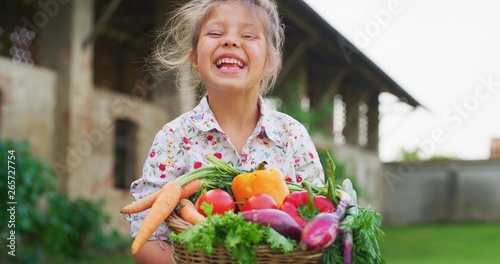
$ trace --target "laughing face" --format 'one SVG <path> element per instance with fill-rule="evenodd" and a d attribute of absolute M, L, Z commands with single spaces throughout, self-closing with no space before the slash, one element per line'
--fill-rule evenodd
<path fill-rule="evenodd" d="M 194 68 L 201 76 L 208 91 L 231 92 L 254 90 L 258 92 L 260 83 L 263 77 L 266 63 L 267 53 L 265 34 L 262 29 L 265 28 L 258 19 L 250 13 L 247 6 L 242 3 L 234 2 L 223 4 L 217 7 L 211 12 L 202 25 L 196 49 L 196 54 L 191 54 L 190 57 Z"/>

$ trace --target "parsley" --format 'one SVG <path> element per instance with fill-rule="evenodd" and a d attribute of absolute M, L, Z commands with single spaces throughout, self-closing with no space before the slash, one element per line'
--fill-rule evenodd
<path fill-rule="evenodd" d="M 342 229 L 351 229 L 353 233 L 353 247 L 352 264 L 359 264 L 372 263 L 375 264 L 385 264 L 386 262 L 382 257 L 378 241 L 381 240 L 384 235 L 383 231 L 380 229 L 381 221 L 381 217 L 379 213 L 369 208 L 364 208 L 358 207 L 358 214 L 354 215 L 349 215 L 345 218 L 350 218 L 349 221 L 344 221 L 340 224 Z M 331 247 L 327 248 L 323 257 L 323 264 L 343 264 L 342 253 L 342 237 L 340 233 L 335 242 Z"/>
<path fill-rule="evenodd" d="M 369 208 L 363 208 L 359 207 L 359 212 L 356 216 L 355 214 L 352 223 L 347 223 L 353 231 L 353 263 L 367 263 L 384 264 L 386 263 L 381 254 L 378 241 L 384 236 L 384 232 L 380 229 L 381 221 L 381 217 L 379 213 Z"/>
<path fill-rule="evenodd" d="M 338 236 L 336 240 L 333 245 L 326 249 L 322 259 L 322 264 L 343 264 L 342 251 L 341 236 Z"/>
<path fill-rule="evenodd" d="M 176 241 L 187 245 L 188 253 L 202 250 L 209 255 L 214 253 L 216 248 L 224 246 L 231 256 L 233 260 L 235 260 L 239 263 L 257 263 L 255 256 L 259 244 L 265 241 L 273 249 L 281 250 L 284 254 L 292 252 L 296 245 L 296 242 L 285 237 L 268 227 L 245 221 L 241 215 L 229 211 L 222 215 L 210 215 L 205 220 L 178 234 L 171 233 L 169 237 L 172 241 Z"/>

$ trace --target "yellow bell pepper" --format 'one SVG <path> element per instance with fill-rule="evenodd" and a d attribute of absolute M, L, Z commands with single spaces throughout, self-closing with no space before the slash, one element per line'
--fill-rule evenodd
<path fill-rule="evenodd" d="M 269 170 L 258 170 L 247 173 L 243 173 L 235 177 L 232 182 L 232 191 L 236 201 L 241 209 L 244 202 L 251 197 L 257 194 L 266 194 L 272 197 L 275 201 L 279 209 L 285 197 L 290 193 L 284 178 L 279 170 L 273 168 Z"/>

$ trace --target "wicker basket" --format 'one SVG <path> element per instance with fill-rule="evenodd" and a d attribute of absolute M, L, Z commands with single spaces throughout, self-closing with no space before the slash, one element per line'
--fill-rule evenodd
<path fill-rule="evenodd" d="M 299 263 L 302 264 L 315 264 L 320 263 L 324 252 L 323 250 L 315 251 L 305 251 L 297 250 L 289 254 L 284 254 L 279 251 L 270 249 L 267 245 L 263 244 L 258 246 L 256 256 L 258 263 L 277 264 Z M 209 255 L 202 251 L 196 252 L 188 253 L 186 245 L 173 242 L 174 258 L 177 264 L 203 263 L 214 264 L 238 263 L 236 261 L 232 260 L 230 255 L 225 248 L 218 248 L 213 254 Z M 167 218 L 166 223 L 173 232 L 179 233 L 193 226 L 179 217 L 174 212 Z"/>

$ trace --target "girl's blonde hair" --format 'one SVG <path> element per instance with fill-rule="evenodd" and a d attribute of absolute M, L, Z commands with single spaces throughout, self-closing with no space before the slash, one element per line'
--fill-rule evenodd
<path fill-rule="evenodd" d="M 253 14 L 262 19 L 266 36 L 268 56 L 266 62 L 266 66 L 265 75 L 261 81 L 260 88 L 260 92 L 262 95 L 269 91 L 274 85 L 282 66 L 284 30 L 276 4 L 271 0 L 192 0 L 179 8 L 172 14 L 164 29 L 160 33 L 157 38 L 156 46 L 153 52 L 153 58 L 156 63 L 156 68 L 160 73 L 175 72 L 177 87 L 186 86 L 193 88 L 199 87 L 203 85 L 200 75 L 193 69 L 189 56 L 190 50 L 196 55 L 196 49 L 199 38 L 201 28 L 208 15 L 219 5 L 230 2 L 240 2 L 245 3 Z"/>

